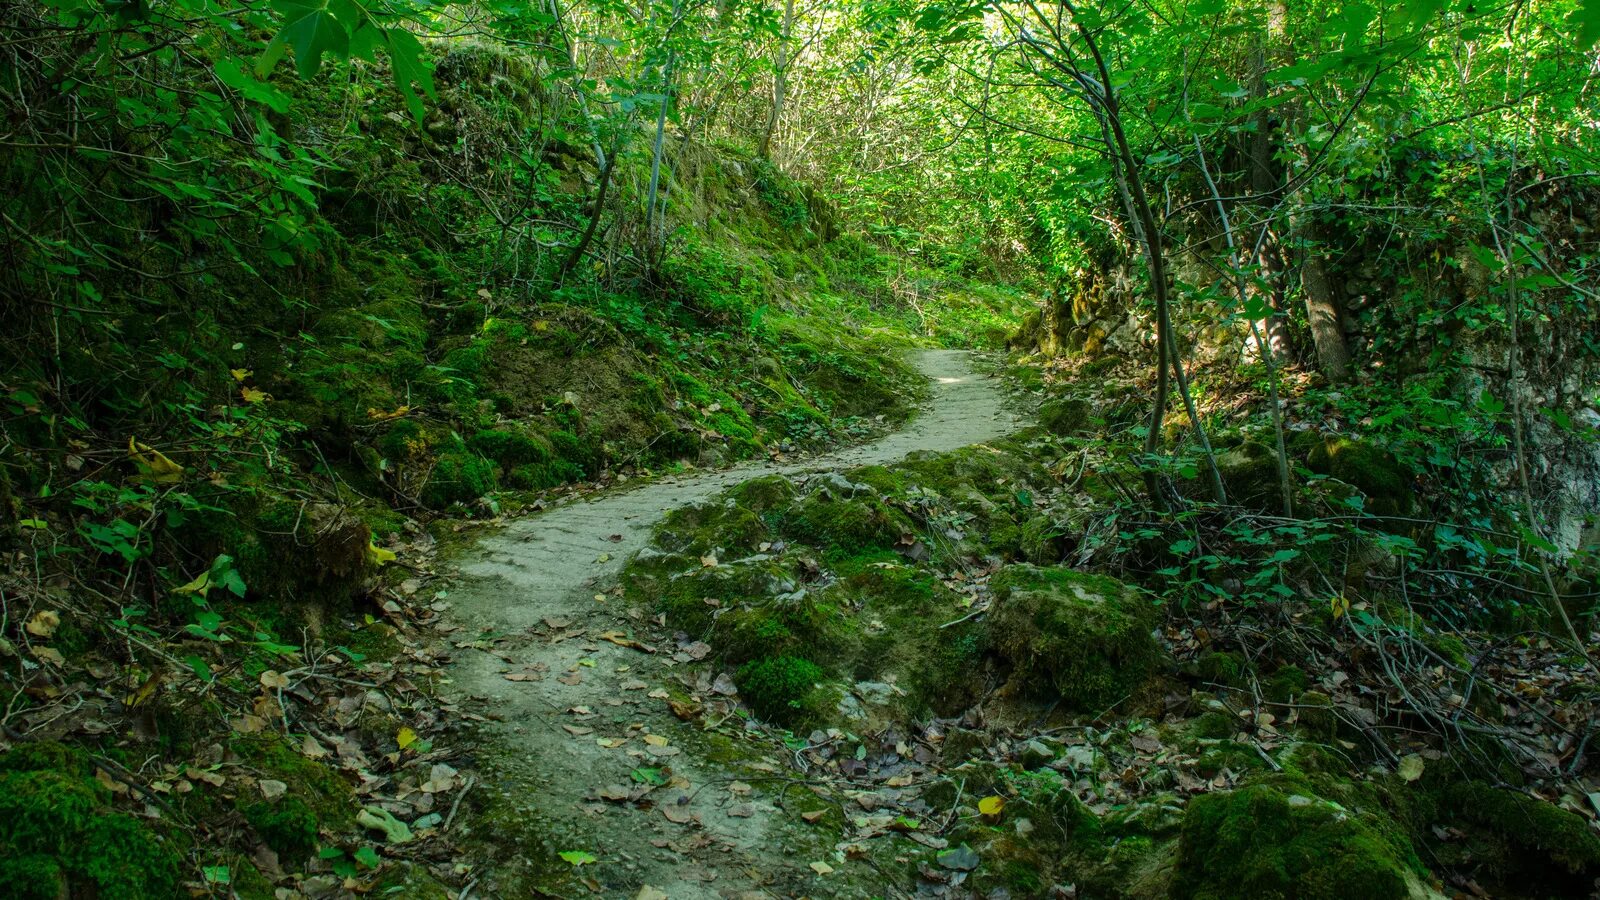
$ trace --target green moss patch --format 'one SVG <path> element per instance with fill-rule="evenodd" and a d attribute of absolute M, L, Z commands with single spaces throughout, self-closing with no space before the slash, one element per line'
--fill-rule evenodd
<path fill-rule="evenodd" d="M 50 898 L 90 896 L 107 900 L 160 900 L 178 895 L 183 858 L 170 841 L 139 819 L 110 808 L 110 794 L 93 776 L 93 764 L 80 752 L 54 744 L 20 748 L 0 757 L 0 882 L 8 896 Z"/>
<path fill-rule="evenodd" d="M 1005 567 L 990 579 L 995 602 L 990 618 L 991 641 L 1013 667 L 1013 683 L 1019 690 L 1037 694 L 1053 692 L 1067 709 L 1096 713 L 1127 696 L 1155 673 L 1162 655 L 1151 633 L 1156 624 L 1156 610 L 1148 596 L 1113 579 L 1062 568 L 1042 568 L 1022 564 Z"/>
<path fill-rule="evenodd" d="M 1191 801 L 1183 824 L 1174 897 L 1207 900 L 1238 897 L 1337 900 L 1354 897 L 1398 900 L 1409 897 L 1418 878 L 1411 851 L 1373 828 L 1360 814 L 1314 795 L 1307 786 L 1287 782 L 1280 786 L 1261 782 L 1237 790 L 1203 795 Z"/>

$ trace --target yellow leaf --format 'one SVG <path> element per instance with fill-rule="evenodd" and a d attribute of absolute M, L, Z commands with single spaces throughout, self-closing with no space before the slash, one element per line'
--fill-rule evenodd
<path fill-rule="evenodd" d="M 1004 799 L 998 796 L 991 795 L 980 800 L 978 804 L 978 810 L 983 816 L 990 817 L 998 816 L 1003 810 L 1005 803 Z"/>
<path fill-rule="evenodd" d="M 407 726 L 399 729 L 396 739 L 397 744 L 400 749 L 404 750 L 413 744 L 418 740 L 418 736 L 412 728 Z"/>
<path fill-rule="evenodd" d="M 1348 613 L 1350 606 L 1349 600 L 1345 597 L 1341 595 L 1331 598 L 1330 603 L 1330 608 L 1334 619 L 1336 620 Z"/>
<path fill-rule="evenodd" d="M 36 613 L 28 622 L 25 627 L 28 633 L 38 637 L 49 638 L 60 625 L 60 617 L 57 612 L 49 610 L 43 610 Z"/>
<path fill-rule="evenodd" d="M 230 373 L 235 380 L 239 382 L 243 382 L 253 374 L 251 370 L 239 368 L 230 369 Z"/>
<path fill-rule="evenodd" d="M 645 743 L 651 746 L 655 746 L 659 747 L 668 745 L 668 739 L 660 735 L 654 734 L 645 734 L 644 739 Z"/>
<path fill-rule="evenodd" d="M 179 481 L 184 469 L 160 452 L 144 444 L 137 442 L 131 435 L 128 443 L 129 455 L 141 470 L 143 476 L 152 482 L 161 483 L 171 483 Z"/>
<path fill-rule="evenodd" d="M 271 395 L 255 388 L 247 387 L 241 388 L 241 397 L 247 402 L 253 404 L 258 404 L 271 399 Z"/>
<path fill-rule="evenodd" d="M 366 552 L 366 558 L 369 563 L 375 566 L 381 566 L 385 564 L 396 560 L 397 556 L 394 552 L 377 546 L 373 543 L 369 542 Z"/>
<path fill-rule="evenodd" d="M 386 421 L 402 417 L 408 414 L 413 408 L 408 405 L 403 405 L 394 410 L 387 412 L 374 408 L 369 408 L 367 412 L 370 418 L 381 421 Z"/>

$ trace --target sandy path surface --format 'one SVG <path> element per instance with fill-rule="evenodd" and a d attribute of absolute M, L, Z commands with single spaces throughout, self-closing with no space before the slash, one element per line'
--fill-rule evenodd
<path fill-rule="evenodd" d="M 518 520 L 485 538 L 459 559 L 460 576 L 449 589 L 460 642 L 484 635 L 483 649 L 460 649 L 445 688 L 468 708 L 492 718 L 480 731 L 479 780 L 498 808 L 484 823 L 503 852 L 482 874 L 477 896 L 520 896 L 496 891 L 504 873 L 566 867 L 556 855 L 566 850 L 590 853 L 598 860 L 581 871 L 603 886 L 599 896 L 634 897 L 647 885 L 669 898 L 871 895 L 864 887 L 883 877 L 836 861 L 813 829 L 780 809 L 782 784 L 750 784 L 749 762 L 765 770 L 757 752 L 735 764 L 707 743 L 704 732 L 673 717 L 659 690 L 682 686 L 689 673 L 668 651 L 648 654 L 598 637 L 620 631 L 653 644 L 671 642 L 615 596 L 600 601 L 628 559 L 648 545 L 653 527 L 671 510 L 705 500 L 746 480 L 772 474 L 793 475 L 897 462 L 913 451 L 949 451 L 1013 432 L 1022 422 L 1008 409 L 998 380 L 975 372 L 965 351 L 920 351 L 914 361 L 933 386 L 925 409 L 909 426 L 868 444 L 798 462 L 758 462 L 671 477 Z M 594 798 L 598 788 L 635 786 L 632 771 L 669 767 L 675 782 L 652 793 L 650 810 Z M 840 871 L 821 877 L 808 864 L 825 860 Z"/>

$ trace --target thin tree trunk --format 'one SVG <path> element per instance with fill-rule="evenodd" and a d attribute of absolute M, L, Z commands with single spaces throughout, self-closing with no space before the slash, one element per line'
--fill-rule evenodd
<path fill-rule="evenodd" d="M 596 199 L 585 232 L 564 261 L 558 273 L 558 280 L 562 279 L 581 262 L 597 231 L 598 225 L 602 217 L 615 164 L 616 155 L 614 152 L 603 166 L 600 173 Z"/>
<path fill-rule="evenodd" d="M 1143 186 L 1139 166 L 1123 128 L 1113 80 L 1096 41 L 1075 14 L 1074 24 L 1096 64 L 1100 86 L 1099 97 L 1113 140 L 1113 149 L 1121 164 L 1140 231 L 1156 308 L 1158 356 L 1158 376 L 1157 395 L 1153 402 L 1144 449 L 1147 455 L 1154 456 L 1159 447 L 1160 431 L 1165 412 L 1169 362 L 1178 380 L 1186 411 L 1204 450 L 1213 495 L 1218 503 L 1226 502 L 1226 495 L 1209 441 L 1187 388 L 1177 350 L 1170 313 L 1170 287 L 1157 222 Z M 1165 505 L 1155 473 L 1147 469 L 1145 481 L 1153 504 Z"/>
<path fill-rule="evenodd" d="M 1284 516 L 1293 519 L 1292 483 L 1287 458 L 1285 432 L 1283 424 L 1277 370 L 1273 351 L 1255 320 L 1247 315 L 1251 334 L 1261 352 L 1268 376 L 1269 398 L 1277 452 L 1277 465 Z M 1231 275 L 1241 304 L 1248 305 L 1248 283 L 1243 274 L 1242 265 L 1230 218 L 1218 187 L 1208 168 L 1200 139 L 1197 133 L 1194 138 L 1198 165 L 1216 207 L 1228 250 Z"/>
<path fill-rule="evenodd" d="M 664 241 L 664 229 L 659 223 L 657 211 L 657 200 L 661 185 L 660 177 L 664 146 L 665 126 L 671 101 L 672 81 L 675 62 L 675 51 L 669 49 L 664 68 L 662 83 L 662 96 L 653 145 L 651 172 L 647 196 L 647 209 L 645 227 L 646 259 L 651 261 L 652 268 L 658 261 L 658 252 Z M 677 8 L 676 2 L 674 8 L 674 18 L 676 18 Z"/>
<path fill-rule="evenodd" d="M 757 154 L 760 159 L 770 159 L 771 146 L 774 134 L 781 117 L 786 97 L 788 66 L 788 47 L 792 32 L 794 16 L 794 0 L 785 0 L 783 24 L 776 53 L 772 102 Z"/>
<path fill-rule="evenodd" d="M 1319 244 L 1313 239 L 1312 228 L 1305 220 L 1306 213 L 1292 214 L 1292 227 L 1304 257 L 1301 264 L 1301 281 L 1309 327 L 1320 370 L 1331 381 L 1337 383 L 1347 380 L 1349 376 L 1350 354 L 1344 330 L 1342 305 L 1332 287 Z"/>

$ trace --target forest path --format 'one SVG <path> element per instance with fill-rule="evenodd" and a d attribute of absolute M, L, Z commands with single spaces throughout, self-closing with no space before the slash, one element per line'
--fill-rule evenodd
<path fill-rule="evenodd" d="M 976 373 L 967 351 L 933 350 L 918 352 L 913 360 L 932 385 L 927 407 L 909 426 L 868 444 L 796 462 L 751 462 L 723 470 L 674 476 L 525 518 L 485 537 L 459 559 L 460 576 L 450 590 L 459 649 L 445 691 L 489 719 L 481 729 L 477 776 L 490 809 L 474 827 L 497 851 L 477 896 L 528 896 L 504 892 L 512 882 L 550 884 L 570 865 L 556 854 L 579 850 L 597 859 L 576 873 L 599 883 L 604 897 L 857 896 L 882 876 L 836 861 L 827 834 L 779 808 L 784 779 L 760 774 L 787 771 L 780 760 L 764 759 L 745 742 L 713 741 L 714 734 L 674 717 L 663 694 L 707 693 L 680 654 L 642 613 L 609 593 L 626 561 L 649 544 L 653 527 L 671 510 L 702 501 L 747 480 L 775 473 L 788 476 L 897 462 L 913 451 L 948 451 L 1003 436 L 1023 424 L 1008 408 L 998 379 Z M 603 799 L 624 790 L 642 791 L 632 772 L 669 766 L 674 780 L 637 805 Z M 624 633 L 661 650 L 653 653 L 625 647 L 600 636 Z M 809 863 L 825 861 L 841 871 L 819 876 Z"/>

